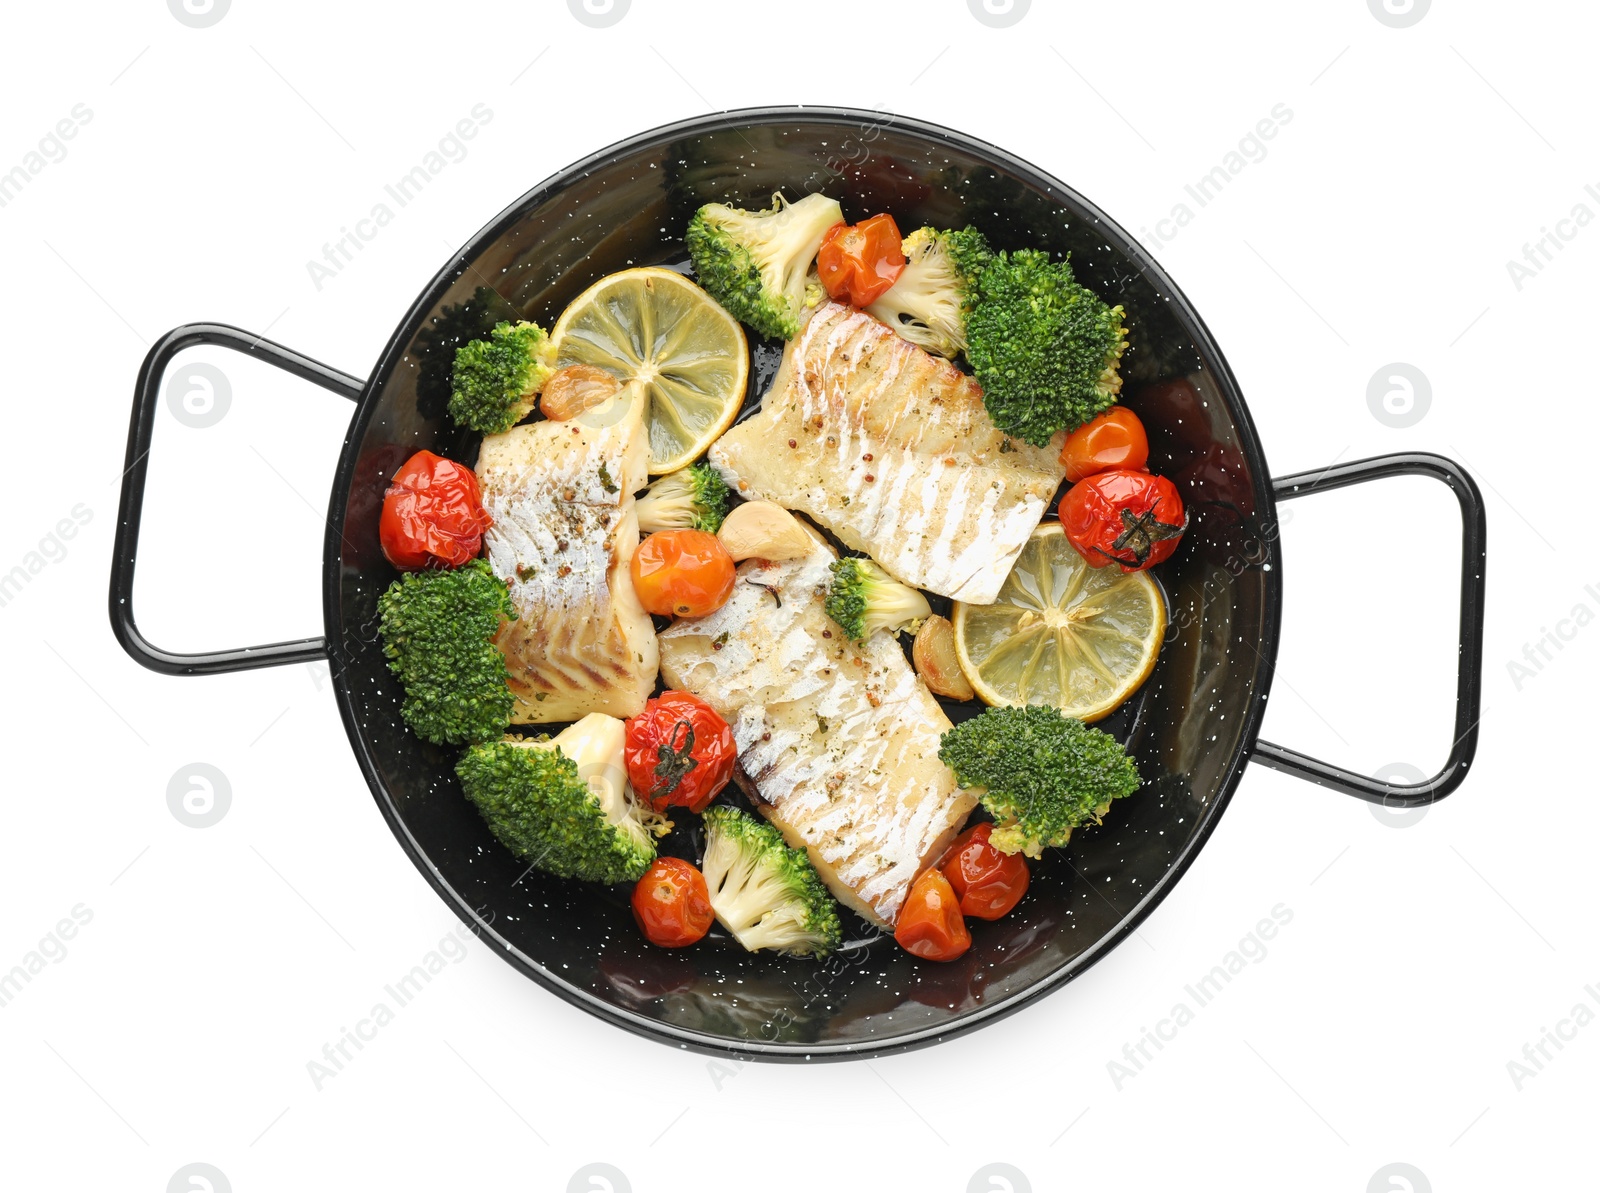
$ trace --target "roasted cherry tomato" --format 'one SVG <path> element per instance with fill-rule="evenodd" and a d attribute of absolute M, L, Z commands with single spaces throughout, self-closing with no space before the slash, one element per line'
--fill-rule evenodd
<path fill-rule="evenodd" d="M 1149 452 L 1147 436 L 1141 422 L 1132 411 L 1122 406 L 1114 406 L 1068 435 L 1059 457 L 1068 483 L 1076 483 L 1094 474 L 1116 469 L 1141 470 L 1145 468 Z"/>
<path fill-rule="evenodd" d="M 636 921 L 648 940 L 658 946 L 672 948 L 694 944 L 705 936 L 714 918 L 704 877 L 690 862 L 675 857 L 658 857 L 634 886 L 631 898 L 631 906 Z"/>
<path fill-rule="evenodd" d="M 1186 524 L 1183 505 L 1175 486 L 1166 478 L 1129 470 L 1116 470 L 1096 474 L 1070 488 L 1059 504 L 1058 515 L 1067 539 L 1093 567 L 1117 563 L 1125 573 L 1144 569 L 1166 560 L 1175 551 Z"/>
<path fill-rule="evenodd" d="M 1007 855 L 988 843 L 993 826 L 985 821 L 963 832 L 941 859 L 939 867 L 958 899 L 961 912 L 965 915 L 987 920 L 999 919 L 1012 910 L 1027 890 L 1030 876 L 1026 861 L 1021 854 Z"/>
<path fill-rule="evenodd" d="M 818 276 L 831 299 L 864 308 L 878 299 L 894 284 L 905 266 L 906 260 L 901 248 L 901 234 L 892 216 L 880 213 L 856 225 L 836 224 L 824 235 L 817 257 Z"/>
<path fill-rule="evenodd" d="M 395 567 L 405 570 L 461 566 L 479 555 L 483 535 L 493 522 L 482 506 L 479 484 L 473 470 L 425 450 L 417 452 L 398 470 L 386 492 L 379 525 L 380 542 L 385 555 Z"/>
<path fill-rule="evenodd" d="M 946 876 L 936 868 L 930 868 L 917 877 L 907 897 L 895 930 L 895 941 L 913 955 L 932 961 L 951 961 L 962 955 L 972 943 L 957 898 Z"/>
<path fill-rule="evenodd" d="M 710 705 L 691 693 L 670 690 L 647 701 L 643 711 L 626 722 L 625 764 L 632 789 L 641 800 L 647 800 L 657 812 L 671 806 L 680 806 L 699 814 L 732 777 L 737 751 L 730 726 Z"/>
<path fill-rule="evenodd" d="M 645 610 L 653 614 L 695 617 L 707 614 L 721 607 L 731 595 L 735 581 L 735 565 L 727 550 L 715 535 L 700 530 L 684 529 L 657 532 L 645 538 L 633 555 L 630 568 L 634 588 Z"/>

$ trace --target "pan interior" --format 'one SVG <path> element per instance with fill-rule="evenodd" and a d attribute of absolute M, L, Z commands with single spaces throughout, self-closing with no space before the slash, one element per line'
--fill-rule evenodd
<path fill-rule="evenodd" d="M 528 195 L 486 230 L 424 296 L 382 362 L 346 445 L 333 521 L 340 529 L 327 626 L 347 725 L 385 814 L 425 875 L 461 913 L 481 918 L 484 938 L 555 991 L 630 1028 L 696 1046 L 780 1056 L 846 1055 L 913 1045 L 983 1022 L 1085 968 L 1162 898 L 1230 796 L 1255 726 L 1276 637 L 1277 561 L 1264 463 L 1228 370 L 1184 299 L 1136 245 L 1075 194 L 999 152 L 930 126 L 858 113 L 793 110 L 731 115 L 649 134 L 579 165 Z M 763 207 L 779 189 L 791 198 L 817 190 L 839 199 L 849 220 L 888 210 L 903 228 L 978 226 L 997 248 L 1034 247 L 1069 253 L 1079 278 L 1126 311 L 1132 347 L 1123 364 L 1124 402 L 1142 417 L 1152 439 L 1151 469 L 1177 480 L 1192 521 L 1178 554 L 1155 572 L 1169 603 L 1170 631 L 1152 679 L 1105 727 L 1129 742 L 1146 784 L 1108 817 L 1035 865 L 1027 898 L 1003 921 L 972 924 L 974 946 L 955 964 L 920 963 L 846 913 L 854 942 L 824 963 L 746 954 L 719 933 L 687 951 L 649 947 L 630 920 L 625 889 L 596 888 L 529 871 L 494 840 L 455 782 L 455 752 L 416 740 L 399 719 L 400 694 L 376 640 L 376 598 L 395 577 L 377 545 L 377 515 L 388 476 L 420 447 L 470 462 L 478 447 L 443 415 L 453 346 L 508 310 L 549 327 L 568 301 L 603 274 L 638 265 L 684 266 L 683 228 L 701 202 Z M 757 403 L 781 351 L 752 335 L 751 405 Z M 680 829 L 667 851 L 693 857 L 699 842 Z"/>

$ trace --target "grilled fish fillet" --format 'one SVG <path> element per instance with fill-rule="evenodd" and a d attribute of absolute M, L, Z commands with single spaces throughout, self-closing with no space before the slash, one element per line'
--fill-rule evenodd
<path fill-rule="evenodd" d="M 639 538 L 632 493 L 646 484 L 648 456 L 643 403 L 624 394 L 569 420 L 530 423 L 484 439 L 476 469 L 485 507 L 495 523 L 485 536 L 491 568 L 508 586 L 520 619 L 504 623 L 495 640 L 507 660 L 516 724 L 572 721 L 595 711 L 623 718 L 638 714 L 653 690 L 659 653 L 652 621 L 637 599 L 628 572 Z"/>
<path fill-rule="evenodd" d="M 951 724 L 909 664 L 895 636 L 876 633 L 860 648 L 847 641 L 822 610 L 833 552 L 821 540 L 810 557 L 785 562 L 745 561 L 730 602 L 708 617 L 680 620 L 660 635 L 662 673 L 670 686 L 702 696 L 732 725 L 739 756 L 738 781 L 759 809 L 794 846 L 803 848 L 834 896 L 870 921 L 885 927 L 894 925 L 913 879 L 940 854 L 964 824 L 976 801 L 937 757 L 940 736 Z"/>
<path fill-rule="evenodd" d="M 789 346 L 759 413 L 725 433 L 711 449 L 710 459 L 744 498 L 764 498 L 809 515 L 852 548 L 865 552 L 903 583 L 972 603 L 991 603 L 1064 476 L 1059 456 L 1062 434 L 1044 449 L 1005 436 L 989 421 L 978 385 L 951 364 L 903 340 L 880 320 L 831 302 L 817 310 Z"/>

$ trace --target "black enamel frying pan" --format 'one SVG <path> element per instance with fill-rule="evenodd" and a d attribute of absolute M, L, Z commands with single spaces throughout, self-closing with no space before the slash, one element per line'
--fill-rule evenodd
<path fill-rule="evenodd" d="M 1168 893 L 1214 828 L 1250 760 L 1371 801 L 1407 808 L 1443 798 L 1463 781 L 1477 744 L 1486 522 L 1477 486 L 1455 462 L 1411 452 L 1272 479 L 1239 389 L 1218 347 L 1188 300 L 1134 239 L 1070 188 L 1001 150 L 944 128 L 885 114 L 842 109 L 780 108 L 723 113 L 654 130 L 594 154 L 534 188 L 478 233 L 422 291 L 364 382 L 233 327 L 201 323 L 173 329 L 151 349 L 137 380 L 111 581 L 110 616 L 118 640 L 140 664 L 173 675 L 200 675 L 327 659 L 352 747 L 385 819 L 428 883 L 504 959 L 567 1000 L 627 1029 L 681 1046 L 782 1060 L 867 1056 L 924 1045 L 993 1020 L 1068 982 L 1122 941 Z M 524 866 L 498 845 L 457 788 L 453 754 L 413 738 L 398 717 L 400 696 L 374 635 L 376 597 L 395 577 L 377 545 L 377 515 L 388 476 L 420 446 L 470 462 L 477 446 L 442 414 L 453 347 L 509 308 L 548 327 L 567 302 L 601 275 L 634 265 L 683 264 L 682 232 L 692 211 L 707 200 L 762 206 L 773 192 L 827 191 L 852 218 L 889 210 L 903 227 L 977 225 L 997 247 L 1069 251 L 1080 279 L 1126 310 L 1135 349 L 1124 359 L 1124 399 L 1150 430 L 1153 470 L 1180 480 L 1192 521 L 1178 553 L 1155 572 L 1169 603 L 1169 632 L 1153 677 L 1106 726 L 1126 740 L 1147 782 L 1108 819 L 1035 865 L 1030 894 L 1006 920 L 975 925 L 973 949 L 949 966 L 920 962 L 855 923 L 856 939 L 824 963 L 751 955 L 717 935 L 688 950 L 655 950 L 640 938 L 625 907 L 626 892 L 556 880 Z M 324 637 L 197 654 L 174 654 L 148 643 L 135 624 L 132 594 L 148 454 L 164 372 L 178 351 L 197 345 L 222 346 L 273 364 L 355 403 L 330 497 L 324 567 Z M 1455 739 L 1440 773 L 1412 786 L 1381 782 L 1257 738 L 1278 647 L 1282 567 L 1276 511 L 1280 501 L 1398 474 L 1426 475 L 1451 487 L 1463 509 L 1463 562 Z M 777 345 L 754 343 L 750 402 L 756 402 L 778 358 Z M 697 841 L 680 829 L 667 848 L 692 857 Z"/>

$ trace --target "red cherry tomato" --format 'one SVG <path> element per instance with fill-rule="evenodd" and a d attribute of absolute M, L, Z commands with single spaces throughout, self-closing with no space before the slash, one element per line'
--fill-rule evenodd
<path fill-rule="evenodd" d="M 989 841 L 993 826 L 985 821 L 963 832 L 941 859 L 940 868 L 958 899 L 961 912 L 965 915 L 987 920 L 999 919 L 1012 910 L 1027 890 L 1031 873 L 1022 854 L 1007 855 L 992 846 Z"/>
<path fill-rule="evenodd" d="M 1116 470 L 1097 474 L 1071 487 L 1059 503 L 1058 516 L 1068 540 L 1093 567 L 1117 563 L 1124 572 L 1137 571 L 1165 561 L 1175 551 L 1186 524 L 1183 505 L 1175 486 L 1166 478 L 1128 470 Z"/>
<path fill-rule="evenodd" d="M 731 727 L 710 705 L 691 693 L 670 690 L 647 701 L 642 713 L 626 721 L 625 763 L 630 783 L 638 798 L 648 801 L 657 812 L 671 806 L 680 806 L 699 814 L 732 777 L 737 753 Z"/>
<path fill-rule="evenodd" d="M 970 946 L 971 940 L 956 896 L 949 881 L 937 868 L 930 868 L 918 876 L 910 890 L 896 926 L 895 940 L 903 948 L 924 960 L 951 961 L 962 955 Z"/>
<path fill-rule="evenodd" d="M 631 906 L 636 921 L 648 940 L 658 946 L 672 948 L 694 944 L 705 936 L 714 918 L 704 877 L 698 869 L 688 862 L 674 857 L 658 857 L 636 884 L 631 896 Z"/>
<path fill-rule="evenodd" d="M 721 607 L 732 593 L 735 580 L 735 567 L 730 555 L 715 535 L 700 530 L 685 529 L 657 532 L 644 539 L 633 556 L 630 567 L 634 588 L 645 610 L 653 614 L 695 617 L 705 615 Z"/>
<path fill-rule="evenodd" d="M 824 236 L 817 258 L 819 278 L 832 299 L 858 307 L 868 306 L 884 294 L 897 280 L 905 266 L 901 235 L 892 215 L 880 214 L 854 225 L 835 224 Z"/>
<path fill-rule="evenodd" d="M 425 450 L 417 452 L 398 470 L 386 492 L 378 530 L 383 553 L 395 567 L 405 570 L 461 566 L 479 555 L 483 534 L 493 522 L 482 506 L 479 485 L 473 470 Z"/>
<path fill-rule="evenodd" d="M 1132 411 L 1122 406 L 1113 407 L 1072 432 L 1066 439 L 1059 458 L 1066 471 L 1065 478 L 1069 483 L 1076 483 L 1094 474 L 1115 469 L 1144 470 L 1149 452 L 1147 436 L 1141 422 Z"/>

